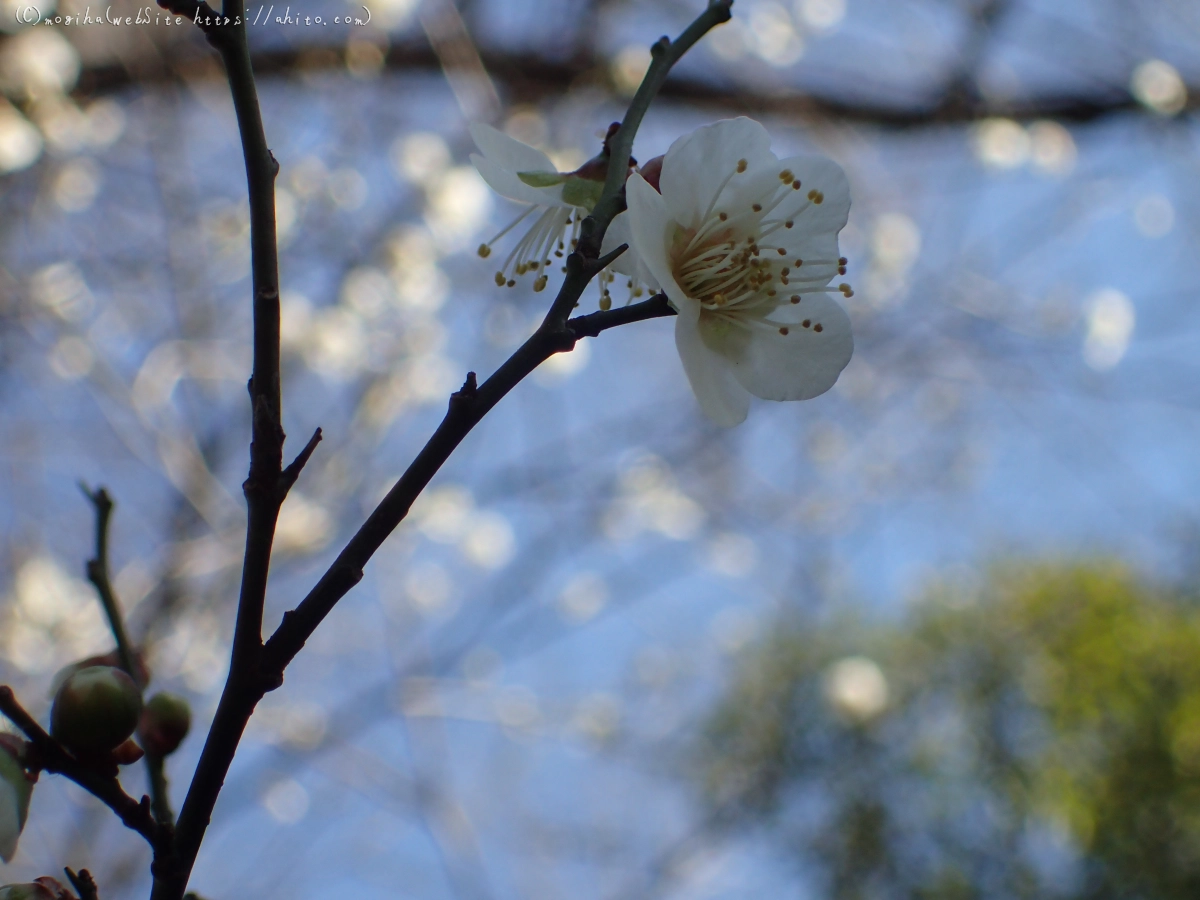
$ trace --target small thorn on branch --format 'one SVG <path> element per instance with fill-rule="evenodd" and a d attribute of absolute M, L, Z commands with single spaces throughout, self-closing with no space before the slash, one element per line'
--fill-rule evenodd
<path fill-rule="evenodd" d="M 281 497 L 285 497 L 297 480 L 301 472 L 313 454 L 323 435 L 322 429 L 318 427 L 298 456 L 284 469 L 280 476 L 280 483 Z"/>

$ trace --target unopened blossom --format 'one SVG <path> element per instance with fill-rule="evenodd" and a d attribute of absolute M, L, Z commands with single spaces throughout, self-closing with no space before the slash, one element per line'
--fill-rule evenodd
<path fill-rule="evenodd" d="M 470 159 L 489 186 L 502 196 L 526 207 L 519 216 L 489 241 L 479 246 L 479 256 L 490 257 L 494 243 L 523 222 L 531 222 L 529 229 L 509 254 L 495 276 L 497 286 L 514 286 L 517 278 L 529 272 L 535 272 L 534 291 L 544 290 L 548 280 L 547 271 L 555 258 L 561 258 L 574 247 L 582 220 L 599 200 L 607 170 L 607 159 L 603 154 L 572 173 L 559 173 L 545 153 L 514 139 L 490 126 L 480 123 L 471 126 L 470 133 L 483 155 L 473 154 Z"/>
<path fill-rule="evenodd" d="M 6 863 L 10 862 L 15 854 L 19 837 L 26 822 L 33 782 L 21 761 L 25 746 L 24 742 L 12 735 L 0 733 L 0 858 Z"/>
<path fill-rule="evenodd" d="M 657 190 L 639 174 L 630 175 L 626 186 L 627 212 L 614 219 L 604 246 L 627 242 L 632 252 L 622 266 L 633 274 L 641 271 L 664 292 L 677 313 L 675 342 L 687 376 L 703 411 L 716 423 L 730 427 L 745 420 L 751 395 L 778 401 L 810 399 L 830 389 L 851 357 L 853 344 L 849 317 L 830 294 L 853 295 L 848 284 L 829 285 L 847 266 L 839 252 L 837 235 L 847 220 L 850 199 L 847 181 L 839 165 L 820 157 L 776 158 L 764 127 L 746 117 L 705 126 L 675 142 L 662 161 Z"/>

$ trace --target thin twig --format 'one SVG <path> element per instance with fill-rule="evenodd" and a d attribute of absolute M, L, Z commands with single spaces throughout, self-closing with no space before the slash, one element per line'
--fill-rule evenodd
<path fill-rule="evenodd" d="M 108 546 L 109 527 L 115 504 L 105 488 L 101 487 L 94 492 L 81 482 L 80 487 L 94 506 L 96 515 L 95 538 L 95 555 L 86 565 L 87 576 L 97 591 L 115 641 L 121 666 L 137 685 L 144 692 L 143 670 L 127 634 L 119 601 L 111 583 Z M 144 760 L 147 771 L 152 810 L 156 821 L 170 828 L 174 820 L 169 798 L 169 790 L 163 758 L 150 750 L 146 750 Z"/>
<path fill-rule="evenodd" d="M 63 775 L 96 797 L 112 809 L 126 826 L 142 835 L 157 852 L 162 833 L 151 815 L 150 798 L 145 795 L 140 802 L 125 793 L 115 775 L 103 774 L 75 759 L 48 733 L 36 721 L 20 704 L 9 686 L 0 684 L 0 711 L 22 731 L 30 743 L 30 761 L 34 768 Z"/>
<path fill-rule="evenodd" d="M 89 580 L 96 589 L 116 644 L 121 666 L 140 688 L 144 689 L 142 671 L 126 631 L 118 600 L 111 584 L 108 549 L 108 534 L 114 503 L 105 488 L 101 487 L 94 492 L 81 482 L 79 486 L 95 508 L 95 554 L 86 564 L 86 573 Z"/>
<path fill-rule="evenodd" d="M 281 493 L 281 500 L 285 497 L 297 480 L 301 472 L 311 457 L 322 438 L 322 429 L 318 427 L 306 445 L 292 463 L 287 466 L 281 474 L 279 489 Z"/>

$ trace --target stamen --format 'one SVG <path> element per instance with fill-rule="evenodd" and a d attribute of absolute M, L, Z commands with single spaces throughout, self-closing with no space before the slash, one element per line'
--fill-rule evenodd
<path fill-rule="evenodd" d="M 738 161 L 736 171 L 740 174 L 745 172 L 748 164 L 746 159 L 743 158 Z"/>
<path fill-rule="evenodd" d="M 789 329 L 786 327 L 780 327 L 778 330 L 781 335 L 786 336 L 789 334 Z"/>
<path fill-rule="evenodd" d="M 487 258 L 491 253 L 491 248 L 486 244 L 481 244 L 478 249 L 478 255 L 482 258 Z"/>
<path fill-rule="evenodd" d="M 823 331 L 823 326 L 819 323 L 815 325 L 813 330 L 816 332 L 820 332 Z"/>

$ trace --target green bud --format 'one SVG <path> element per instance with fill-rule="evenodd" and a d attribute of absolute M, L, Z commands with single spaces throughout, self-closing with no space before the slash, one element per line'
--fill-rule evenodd
<path fill-rule="evenodd" d="M 133 734 L 138 724 L 142 708 L 140 691 L 128 674 L 114 667 L 94 666 L 76 671 L 64 681 L 56 694 L 51 713 L 51 734 L 75 754 L 86 756 L 101 756 L 115 749 Z"/>
<path fill-rule="evenodd" d="M 75 900 L 74 895 L 55 879 L 47 876 L 43 876 L 30 883 L 11 884 L 0 887 L 0 900 Z"/>
<path fill-rule="evenodd" d="M 147 701 L 143 710 L 138 728 L 138 738 L 143 748 L 152 755 L 165 756 L 175 751 L 189 732 L 191 721 L 191 713 L 189 703 L 180 696 L 164 692 L 156 694 Z"/>

